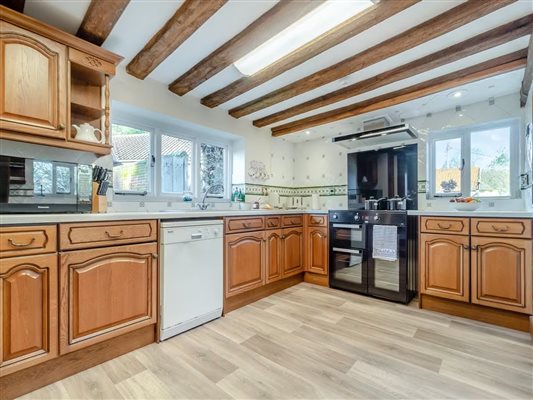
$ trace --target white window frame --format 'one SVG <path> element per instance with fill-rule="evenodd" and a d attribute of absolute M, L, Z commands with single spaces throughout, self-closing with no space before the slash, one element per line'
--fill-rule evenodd
<path fill-rule="evenodd" d="M 195 132 L 184 132 L 182 129 L 165 126 L 161 127 L 154 123 L 143 124 L 123 118 L 114 118 L 112 124 L 125 126 L 150 132 L 151 138 L 150 143 L 151 147 L 150 152 L 150 158 L 155 160 L 149 163 L 149 174 L 148 174 L 150 190 L 144 195 L 134 193 L 120 192 L 125 194 L 114 194 L 114 200 L 119 201 L 182 201 L 182 198 L 185 193 L 162 193 L 162 186 L 161 172 L 162 162 L 161 154 L 162 144 L 162 135 L 188 140 L 192 142 L 191 179 L 191 191 L 192 195 L 195 200 L 201 199 L 203 195 L 201 191 L 200 148 L 201 143 L 222 147 L 225 149 L 224 166 L 224 194 L 222 198 L 208 196 L 209 202 L 225 202 L 229 201 L 231 190 L 231 171 L 232 149 L 230 141 L 223 141 L 214 139 L 207 135 L 199 135 Z"/>
<path fill-rule="evenodd" d="M 495 129 L 502 127 L 510 127 L 510 196 L 483 196 L 482 199 L 492 200 L 505 199 L 515 199 L 520 197 L 518 182 L 519 182 L 519 135 L 520 119 L 504 119 L 506 120 L 492 121 L 487 123 L 467 125 L 439 131 L 433 131 L 428 135 L 427 148 L 427 174 L 429 186 L 429 190 L 427 195 L 427 199 L 446 198 L 460 196 L 469 196 L 472 191 L 471 184 L 471 133 L 477 131 Z M 436 194 L 437 182 L 435 182 L 435 170 L 436 166 L 435 143 L 442 140 L 453 139 L 456 138 L 461 139 L 461 156 L 462 160 L 461 177 L 461 193 L 443 194 Z"/>

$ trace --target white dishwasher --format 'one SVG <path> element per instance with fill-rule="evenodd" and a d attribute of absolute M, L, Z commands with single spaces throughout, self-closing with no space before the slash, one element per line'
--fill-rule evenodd
<path fill-rule="evenodd" d="M 178 334 L 221 316 L 223 305 L 223 222 L 219 220 L 165 222 L 161 223 L 160 307 L 161 312 L 160 337 L 163 340 Z"/>

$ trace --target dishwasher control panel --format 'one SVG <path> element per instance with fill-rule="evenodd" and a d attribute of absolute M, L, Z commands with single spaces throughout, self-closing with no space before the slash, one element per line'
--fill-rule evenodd
<path fill-rule="evenodd" d="M 197 240 L 203 240 L 223 238 L 223 227 L 222 223 L 213 224 L 209 224 L 201 223 L 203 224 L 184 226 L 162 226 L 161 231 L 161 244 L 165 244 L 196 241 Z"/>

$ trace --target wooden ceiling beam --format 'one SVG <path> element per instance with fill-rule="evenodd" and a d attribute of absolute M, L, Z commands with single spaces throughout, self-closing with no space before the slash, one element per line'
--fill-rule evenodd
<path fill-rule="evenodd" d="M 420 0 L 381 0 L 380 2 L 351 18 L 284 57 L 251 76 L 244 77 L 201 99 L 202 104 L 212 108 L 230 100 L 260 85 L 316 56 L 321 53 L 364 31 L 398 13 L 418 2 Z"/>
<path fill-rule="evenodd" d="M 533 78 L 533 33 L 531 33 L 528 49 L 527 58 L 527 64 L 522 82 L 520 94 L 520 106 L 525 107 L 529 93 L 531 89 Z"/>
<path fill-rule="evenodd" d="M 255 127 L 262 127 L 285 120 L 291 117 L 307 112 L 356 96 L 395 82 L 412 77 L 419 74 L 442 66 L 530 34 L 533 27 L 533 14 L 508 23 L 449 47 L 375 76 L 286 109 L 253 121 Z"/>
<path fill-rule="evenodd" d="M 25 0 L 0 0 L 0 5 L 7 7 L 11 9 L 20 13 L 23 13 L 24 10 Z"/>
<path fill-rule="evenodd" d="M 227 2 L 227 0 L 185 0 L 176 12 L 133 59 L 126 67 L 128 73 L 140 79 L 144 79 L 161 63 Z"/>
<path fill-rule="evenodd" d="M 242 31 L 203 59 L 169 85 L 169 90 L 181 96 L 192 90 L 265 42 L 323 3 L 326 0 L 281 0 L 274 6 Z"/>
<path fill-rule="evenodd" d="M 92 0 L 89 6 L 82 22 L 77 32 L 76 36 L 96 45 L 101 46 L 108 36 L 125 9 L 131 0 Z"/>
<path fill-rule="evenodd" d="M 527 48 L 464 69 L 393 92 L 333 110 L 325 112 L 285 124 L 277 126 L 272 128 L 272 136 L 277 137 L 348 118 L 400 104 L 463 85 L 519 69 L 524 68 L 526 64 Z"/>
<path fill-rule="evenodd" d="M 353 56 L 265 95 L 230 110 L 230 115 L 238 118 L 271 106 L 347 76 L 393 56 L 409 50 L 426 42 L 447 33 L 512 3 L 517 0 L 470 0 L 432 18 L 427 21 Z"/>

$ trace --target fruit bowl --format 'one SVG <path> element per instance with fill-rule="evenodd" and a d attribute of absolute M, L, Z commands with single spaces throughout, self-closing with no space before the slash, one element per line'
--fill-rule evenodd
<path fill-rule="evenodd" d="M 455 210 L 460 211 L 476 211 L 481 205 L 481 203 L 477 202 L 468 202 L 470 203 L 465 202 L 461 203 L 462 202 L 454 202 L 456 203 L 451 203 L 452 206 Z"/>

